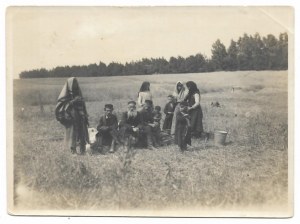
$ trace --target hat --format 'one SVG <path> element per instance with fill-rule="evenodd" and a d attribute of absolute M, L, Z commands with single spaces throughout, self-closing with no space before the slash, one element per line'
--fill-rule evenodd
<path fill-rule="evenodd" d="M 130 101 L 129 100 L 128 105 L 131 104 L 132 104 L 136 105 L 136 102 L 134 101 Z"/>
<path fill-rule="evenodd" d="M 108 109 L 113 110 L 113 105 L 111 104 L 105 104 L 105 109 Z"/>

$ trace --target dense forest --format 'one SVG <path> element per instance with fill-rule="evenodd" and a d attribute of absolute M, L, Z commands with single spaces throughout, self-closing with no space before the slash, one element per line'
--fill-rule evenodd
<path fill-rule="evenodd" d="M 257 70 L 284 70 L 288 69 L 288 37 L 287 33 L 281 33 L 277 39 L 272 33 L 262 38 L 257 32 L 254 36 L 245 34 L 236 41 L 232 40 L 228 48 L 218 39 L 213 44 L 211 50 L 212 54 L 211 59 L 200 53 L 185 58 L 180 56 L 176 57 L 172 57 L 168 60 L 164 58 L 144 58 L 137 61 L 127 62 L 124 64 L 117 62 L 112 62 L 107 65 L 101 61 L 97 64 L 66 66 L 58 66 L 49 70 L 43 68 L 28 71 L 24 71 L 19 74 L 19 78 L 35 78 L 58 77 L 86 77 L 109 76 L 117 76 L 155 74 L 186 73 L 195 73 L 219 71 Z"/>

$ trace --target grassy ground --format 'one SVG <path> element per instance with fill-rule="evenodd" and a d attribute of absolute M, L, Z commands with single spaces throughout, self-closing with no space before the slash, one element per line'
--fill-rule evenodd
<path fill-rule="evenodd" d="M 143 209 L 162 210 L 160 209 L 187 208 L 234 209 L 238 208 L 255 207 L 259 210 L 269 206 L 286 206 L 288 189 L 287 110 L 287 71 L 266 71 L 262 72 L 246 71 L 244 72 L 223 72 L 195 74 L 165 75 L 91 78 L 78 78 L 86 101 L 91 126 L 95 127 L 99 117 L 102 113 L 104 104 L 109 102 L 115 105 L 117 115 L 126 109 L 126 102 L 130 99 L 136 99 L 139 87 L 144 80 L 150 81 L 155 105 L 164 106 L 167 95 L 172 92 L 176 81 L 181 80 L 185 81 L 192 80 L 197 83 L 202 95 L 201 104 L 204 115 L 204 129 L 209 132 L 219 129 L 228 131 L 227 144 L 222 147 L 215 147 L 212 141 L 206 143 L 194 139 L 190 151 L 182 153 L 173 145 L 162 147 L 154 151 L 143 149 L 137 149 L 127 154 L 120 150 L 113 154 L 101 155 L 72 156 L 68 151 L 63 151 L 63 127 L 55 120 L 54 111 L 56 99 L 66 79 L 35 79 L 14 81 L 14 144 L 15 204 L 19 208 L 38 209 L 89 209 L 94 210 Z M 222 105 L 219 109 L 210 106 L 211 101 L 217 101 Z M 40 112 L 39 93 L 44 107 L 44 113 Z M 234 85 L 235 92 L 230 91 Z M 23 114 L 20 108 L 24 108 Z"/>

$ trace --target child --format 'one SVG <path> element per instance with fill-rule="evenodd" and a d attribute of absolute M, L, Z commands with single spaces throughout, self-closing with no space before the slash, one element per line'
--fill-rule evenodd
<path fill-rule="evenodd" d="M 170 133 L 172 125 L 172 121 L 176 104 L 175 103 L 174 97 L 171 95 L 169 95 L 168 98 L 168 102 L 165 106 L 164 111 L 165 114 L 165 118 L 163 126 L 163 130 L 164 130 L 169 133 Z"/>
<path fill-rule="evenodd" d="M 153 129 L 154 144 L 159 146 L 161 145 L 160 136 L 160 131 L 161 131 L 160 127 L 160 123 L 162 116 L 161 111 L 161 107 L 159 106 L 155 106 L 153 113 L 154 126 Z"/>
<path fill-rule="evenodd" d="M 154 124 L 158 127 L 160 127 L 160 123 L 162 116 L 161 111 L 161 107 L 159 106 L 155 106 L 153 114 L 154 116 Z"/>
<path fill-rule="evenodd" d="M 188 114 L 188 103 L 186 102 L 181 102 L 180 105 L 179 112 L 176 118 L 175 140 L 175 144 L 177 144 L 182 152 L 186 150 L 187 150 L 187 144 L 191 145 L 191 141 L 190 124 L 190 118 Z"/>

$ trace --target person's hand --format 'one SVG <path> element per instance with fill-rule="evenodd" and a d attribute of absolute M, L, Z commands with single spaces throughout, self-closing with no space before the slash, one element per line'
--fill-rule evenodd
<path fill-rule="evenodd" d="M 149 123 L 148 125 L 151 127 L 155 127 L 155 124 Z"/>
<path fill-rule="evenodd" d="M 72 105 L 73 104 L 77 102 L 79 102 L 83 100 L 82 97 L 78 96 L 77 96 L 72 100 L 70 101 Z"/>
<path fill-rule="evenodd" d="M 190 111 L 192 108 L 193 107 L 188 107 L 188 111 Z"/>
<path fill-rule="evenodd" d="M 175 112 L 168 112 L 169 114 L 173 114 Z"/>
<path fill-rule="evenodd" d="M 134 132 L 138 132 L 139 130 L 139 128 L 138 127 L 134 127 L 132 128 Z"/>

